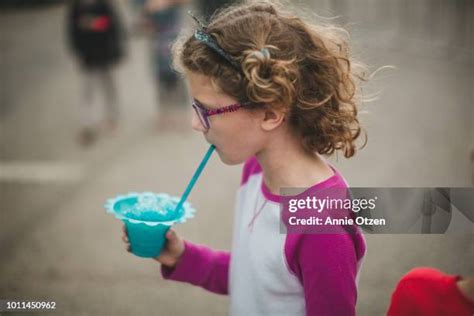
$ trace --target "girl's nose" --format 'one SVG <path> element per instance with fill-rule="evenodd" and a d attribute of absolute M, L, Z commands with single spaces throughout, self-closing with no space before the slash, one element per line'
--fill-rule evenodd
<path fill-rule="evenodd" d="M 196 131 L 201 132 L 205 132 L 206 130 L 200 120 L 195 113 L 194 115 L 193 113 L 192 122 L 192 128 Z"/>

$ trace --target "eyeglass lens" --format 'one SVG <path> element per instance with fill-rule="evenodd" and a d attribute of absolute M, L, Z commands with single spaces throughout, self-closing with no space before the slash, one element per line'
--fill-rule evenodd
<path fill-rule="evenodd" d="M 206 113 L 205 114 L 203 109 L 202 109 L 197 105 L 193 103 L 192 105 L 202 125 L 207 129 L 209 129 L 209 122 Z"/>

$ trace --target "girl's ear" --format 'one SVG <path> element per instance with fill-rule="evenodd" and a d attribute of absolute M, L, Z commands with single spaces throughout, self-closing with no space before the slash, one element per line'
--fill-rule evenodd
<path fill-rule="evenodd" d="M 264 131 L 271 131 L 275 129 L 281 125 L 285 120 L 286 116 L 286 111 L 273 109 L 268 108 L 264 110 L 263 116 L 263 120 L 261 122 L 261 126 Z"/>

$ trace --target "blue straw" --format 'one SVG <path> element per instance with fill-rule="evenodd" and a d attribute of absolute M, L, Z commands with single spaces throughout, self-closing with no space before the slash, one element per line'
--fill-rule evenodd
<path fill-rule="evenodd" d="M 212 145 L 211 144 L 207 152 L 201 162 L 190 181 L 186 188 L 186 189 L 181 198 L 175 209 L 175 212 L 178 212 L 189 195 L 191 191 L 198 179 L 202 171 L 206 165 L 213 152 L 216 146 Z"/>

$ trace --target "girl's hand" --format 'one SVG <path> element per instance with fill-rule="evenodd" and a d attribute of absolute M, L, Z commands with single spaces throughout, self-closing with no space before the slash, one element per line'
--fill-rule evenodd
<path fill-rule="evenodd" d="M 161 252 L 159 256 L 153 259 L 159 262 L 165 266 L 169 268 L 174 268 L 179 261 L 183 253 L 185 248 L 183 239 L 177 235 L 173 229 L 169 229 L 166 235 L 166 239 L 165 245 Z M 122 239 L 126 244 L 126 248 L 128 252 L 131 252 L 131 248 L 129 242 L 125 225 L 123 225 L 123 234 Z"/>

